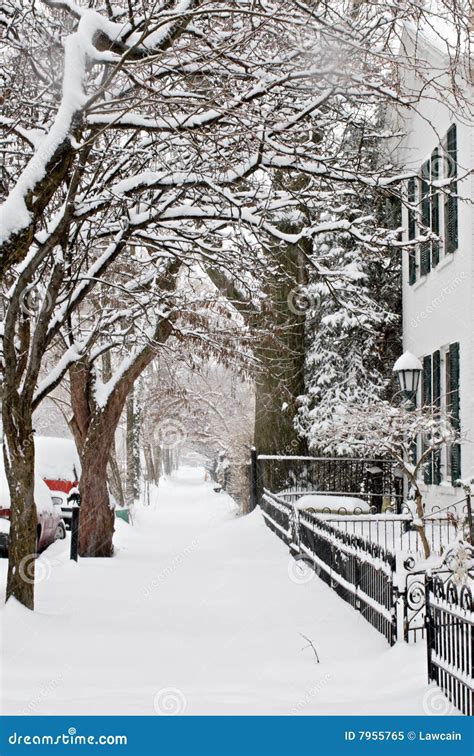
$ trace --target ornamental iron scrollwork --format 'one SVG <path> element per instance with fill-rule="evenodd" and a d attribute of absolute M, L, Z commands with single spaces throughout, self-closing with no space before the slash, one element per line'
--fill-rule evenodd
<path fill-rule="evenodd" d="M 474 600 L 472 591 L 470 587 L 466 585 L 463 585 L 460 590 L 459 603 L 460 607 L 465 610 L 470 612 L 474 611 Z"/>
<path fill-rule="evenodd" d="M 445 599 L 445 586 L 443 581 L 439 576 L 434 576 L 432 583 L 432 590 L 433 596 L 437 599 Z"/>
<path fill-rule="evenodd" d="M 446 591 L 445 593 L 447 602 L 453 605 L 458 605 L 458 592 L 457 587 L 453 580 L 449 580 L 446 586 Z"/>
<path fill-rule="evenodd" d="M 407 607 L 417 613 L 425 606 L 425 583 L 424 576 L 417 576 L 416 578 L 411 580 L 407 588 L 406 595 Z"/>

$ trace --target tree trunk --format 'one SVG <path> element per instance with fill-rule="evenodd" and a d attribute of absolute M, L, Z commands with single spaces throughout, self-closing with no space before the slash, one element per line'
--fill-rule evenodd
<path fill-rule="evenodd" d="M 108 468 L 111 492 L 114 497 L 121 508 L 125 507 L 125 498 L 123 490 L 122 480 L 116 454 L 115 443 L 113 443 L 109 457 L 109 464 Z"/>
<path fill-rule="evenodd" d="M 146 477 L 148 483 L 156 483 L 157 476 L 154 463 L 151 446 L 149 443 L 144 443 L 144 454 L 146 470 Z"/>
<path fill-rule="evenodd" d="M 305 323 L 306 319 L 304 302 L 298 298 L 299 288 L 305 281 L 305 269 L 304 260 L 300 249 L 288 244 L 278 259 L 283 272 L 268 291 L 274 334 L 263 338 L 255 352 L 261 367 L 255 381 L 255 409 L 254 444 L 258 453 L 288 456 L 307 454 L 307 442 L 295 431 L 294 420 L 297 409 L 297 397 L 304 393 L 305 337 Z M 275 491 L 279 490 L 287 483 L 286 470 L 266 462 L 261 469 L 261 485 Z M 297 230 L 290 224 L 285 224 L 281 229 L 288 232 Z"/>
<path fill-rule="evenodd" d="M 81 501 L 79 551 L 80 557 L 110 557 L 113 553 L 114 511 L 111 507 L 107 481 L 107 466 L 111 442 L 115 429 L 107 428 L 104 432 L 100 432 L 106 423 L 95 420 L 95 432 L 90 432 L 82 455 L 82 473 L 80 483 Z"/>
<path fill-rule="evenodd" d="M 119 466 L 117 460 L 115 441 L 115 435 L 111 447 L 109 458 L 108 472 L 110 472 L 110 488 L 112 494 L 118 503 L 120 507 L 125 507 L 125 498 Z M 102 357 L 102 371 L 103 381 L 106 382 L 112 378 L 112 368 L 110 352 L 106 352 Z"/>
<path fill-rule="evenodd" d="M 159 444 L 155 444 L 154 448 L 153 457 L 154 461 L 155 481 L 154 479 L 155 485 L 158 485 L 162 472 L 162 463 L 163 465 L 162 457 L 162 453 L 161 448 Z"/>
<path fill-rule="evenodd" d="M 296 398 L 304 392 L 305 324 L 305 303 L 298 298 L 298 287 L 305 283 L 306 277 L 304 259 L 300 248 L 288 244 L 279 255 L 280 277 L 276 279 L 268 292 L 269 300 L 271 304 L 271 318 L 275 333 L 263 340 L 256 351 L 261 367 L 256 380 L 256 402 L 254 444 L 260 453 L 289 455 L 304 454 L 306 450 L 306 443 L 295 431 L 293 420 L 296 410 Z M 299 230 L 290 223 L 285 223 L 280 226 L 286 232 L 293 232 Z"/>
<path fill-rule="evenodd" d="M 425 559 L 428 559 L 430 555 L 430 548 L 429 543 L 427 539 L 426 532 L 423 524 L 416 526 L 423 546 Z M 415 495 L 416 510 L 417 514 L 417 519 L 422 523 L 423 523 L 424 511 L 422 498 L 421 494 L 417 488 Z"/>
<path fill-rule="evenodd" d="M 37 552 L 37 516 L 34 498 L 34 446 L 31 413 L 25 418 L 25 407 L 19 412 L 15 412 L 8 401 L 3 403 L 3 424 L 6 444 L 9 454 L 4 454 L 5 467 L 10 493 L 10 521 L 9 554 L 6 600 L 13 597 L 30 610 L 34 610 L 34 595 L 35 563 Z"/>
<path fill-rule="evenodd" d="M 94 366 L 85 358 L 74 363 L 70 370 L 71 400 L 74 415 L 71 424 L 81 456 L 82 470 L 80 483 L 81 503 L 79 553 L 81 557 L 110 557 L 113 553 L 114 511 L 111 509 L 107 485 L 107 466 L 118 423 L 128 395 L 135 382 L 156 356 L 157 344 L 166 342 L 173 330 L 169 320 L 159 320 L 152 343 L 144 345 L 128 363 L 127 368 L 122 372 L 105 400 L 99 404 L 96 397 L 95 386 L 97 379 Z"/>
<path fill-rule="evenodd" d="M 125 497 L 127 506 L 132 507 L 136 498 L 140 495 L 139 479 L 140 473 L 139 446 L 139 416 L 134 389 L 132 388 L 127 398 L 126 407 L 126 459 L 127 463 L 126 484 L 126 490 Z"/>

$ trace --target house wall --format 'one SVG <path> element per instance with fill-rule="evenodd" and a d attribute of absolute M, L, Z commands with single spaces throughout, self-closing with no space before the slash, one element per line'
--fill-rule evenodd
<path fill-rule="evenodd" d="M 421 358 L 455 342 L 460 343 L 460 419 L 463 438 L 461 446 L 461 475 L 464 479 L 474 475 L 474 234 L 474 214 L 472 204 L 474 178 L 469 176 L 458 179 L 458 191 L 463 200 L 458 203 L 458 224 L 459 242 L 457 250 L 451 254 L 445 254 L 442 244 L 439 264 L 426 275 L 420 277 L 419 268 L 416 283 L 409 285 L 409 256 L 405 252 L 403 256 L 403 348 Z M 439 94 L 428 88 L 420 99 L 416 113 L 402 116 L 402 125 L 406 134 L 400 146 L 399 156 L 405 168 L 417 171 L 443 139 L 452 123 L 457 124 L 458 160 L 458 174 L 461 178 L 473 165 L 474 147 L 474 131 L 461 109 L 457 109 L 448 101 L 441 102 Z M 440 485 L 425 486 L 425 497 L 428 507 L 435 505 L 443 507 L 462 498 L 462 490 L 452 487 L 445 464 L 442 471 L 444 479 Z M 434 68 L 440 68 L 440 58 L 436 50 L 426 49 L 425 55 L 432 58 Z M 404 228 L 408 226 L 408 213 L 406 207 L 403 214 Z M 465 86 L 466 94 L 472 98 L 472 88 L 466 81 Z M 414 76 L 410 84 L 416 91 L 417 82 Z M 417 262 L 421 253 L 417 250 Z"/>

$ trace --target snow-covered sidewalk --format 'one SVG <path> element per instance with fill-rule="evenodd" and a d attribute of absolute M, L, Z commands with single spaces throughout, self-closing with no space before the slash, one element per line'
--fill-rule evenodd
<path fill-rule="evenodd" d="M 39 558 L 35 614 L 10 601 L 1 612 L 2 649 L 1 712 L 8 714 L 317 714 L 435 714 L 429 699 L 442 693 L 426 685 L 424 643 L 413 648 L 401 643 L 390 649 L 384 638 L 318 578 L 301 574 L 284 546 L 264 525 L 260 511 L 244 518 L 235 518 L 228 496 L 214 493 L 201 470 L 185 468 L 161 484 L 155 504 L 138 510 L 134 528 L 118 521 L 117 556 L 109 560 L 80 560 L 77 565 L 68 561 L 68 542 L 57 542 Z M 319 665 L 311 648 L 302 635 L 311 640 L 319 656 Z M 6 560 L 1 560 L 3 593 L 6 574 Z"/>

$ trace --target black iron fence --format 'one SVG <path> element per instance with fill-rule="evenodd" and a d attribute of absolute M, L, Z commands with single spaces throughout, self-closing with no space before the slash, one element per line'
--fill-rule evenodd
<path fill-rule="evenodd" d="M 264 491 L 260 505 L 267 524 L 289 547 L 294 554 L 302 555 L 322 579 L 342 598 L 359 611 L 364 618 L 388 639 L 390 645 L 395 642 L 397 635 L 396 605 L 398 594 L 393 584 L 396 557 L 377 544 L 371 543 L 360 537 L 342 532 L 316 515 L 304 511 L 300 512 L 282 499 L 268 491 Z"/>
<path fill-rule="evenodd" d="M 394 461 L 386 459 L 374 459 L 286 456 L 265 455 L 261 454 L 254 456 L 257 499 L 263 489 L 284 495 L 290 503 L 307 493 L 333 494 L 343 497 L 355 497 L 367 503 L 375 513 L 389 508 L 396 512 L 401 511 L 403 499 L 403 478 Z"/>
<path fill-rule="evenodd" d="M 427 640 L 428 678 L 436 683 L 457 709 L 468 716 L 474 713 L 474 611 L 472 587 L 474 583 L 472 547 L 467 546 L 463 559 L 459 548 L 446 552 L 444 559 L 445 568 L 436 571 L 435 577 L 413 569 L 417 562 L 413 556 L 400 560 L 400 556 L 378 543 L 341 529 L 322 515 L 298 509 L 283 498 L 265 489 L 260 500 L 260 505 L 266 524 L 286 544 L 297 559 L 303 559 L 336 593 L 353 607 L 392 644 L 399 638 L 409 642 Z M 463 581 L 465 585 L 459 586 L 455 580 Z"/>
<path fill-rule="evenodd" d="M 456 584 L 450 572 L 447 581 L 442 574 L 427 578 L 426 597 L 426 622 L 427 634 L 428 678 L 436 683 L 456 708 L 464 714 L 470 716 L 474 715 L 474 605 L 472 587 L 466 584 L 460 586 Z"/>
<path fill-rule="evenodd" d="M 393 578 L 395 563 L 394 556 L 376 544 L 372 544 L 359 537 L 344 534 L 312 514 L 303 512 L 299 516 L 300 548 L 314 562 L 320 578 L 336 591 L 338 595 L 360 612 L 365 619 L 387 638 L 391 645 L 396 641 L 396 607 L 397 593 L 394 589 Z"/>
<path fill-rule="evenodd" d="M 423 555 L 423 547 L 418 529 L 413 525 L 413 515 L 406 510 L 403 514 L 386 513 L 373 515 L 356 512 L 352 515 L 341 513 L 345 507 L 341 506 L 338 511 L 342 514 L 329 513 L 323 508 L 318 514 L 319 518 L 324 520 L 335 528 L 347 534 L 360 537 L 385 549 L 394 552 L 408 552 L 415 555 Z M 448 544 L 453 542 L 458 532 L 458 526 L 454 519 L 437 515 L 424 520 L 424 530 L 430 546 L 431 553 L 435 555 L 442 554 Z"/>

